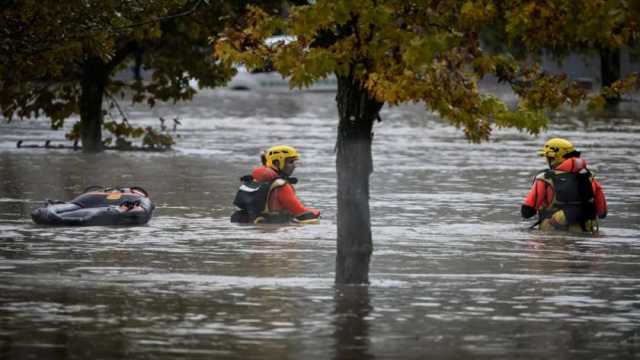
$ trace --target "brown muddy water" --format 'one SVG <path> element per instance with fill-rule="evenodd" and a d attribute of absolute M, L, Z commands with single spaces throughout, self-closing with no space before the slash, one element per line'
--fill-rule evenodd
<path fill-rule="evenodd" d="M 0 359 L 558 359 L 640 359 L 640 113 L 637 102 L 623 104 L 623 110 L 591 116 L 563 113 L 542 137 L 533 137 L 510 130 L 496 131 L 491 142 L 479 145 L 466 143 L 461 132 L 416 106 L 383 109 L 383 123 L 376 124 L 374 143 L 375 172 L 371 179 L 371 202 L 374 245 L 370 286 L 337 287 L 333 285 L 336 230 L 336 196 L 334 143 L 337 118 L 332 94 L 296 93 L 269 95 L 220 91 L 204 92 L 192 104 L 126 109 L 135 124 L 158 125 L 158 116 L 180 118 L 178 145 L 170 153 L 106 153 L 91 155 L 66 150 L 15 149 L 15 141 L 62 140 L 64 132 L 50 132 L 45 121 L 21 121 L 0 125 Z M 579 147 L 605 188 L 610 211 L 597 237 L 533 232 L 519 216 L 519 206 L 535 174 L 545 166 L 535 152 L 551 136 L 567 137 Z M 260 226 L 231 224 L 228 220 L 239 177 L 258 164 L 260 150 L 279 142 L 296 146 L 302 153 L 297 190 L 305 204 L 322 210 L 321 224 L 305 226 Z M 88 185 L 138 185 L 147 189 L 158 208 L 148 225 L 136 227 L 44 227 L 33 224 L 28 214 L 46 199 L 70 199 Z"/>

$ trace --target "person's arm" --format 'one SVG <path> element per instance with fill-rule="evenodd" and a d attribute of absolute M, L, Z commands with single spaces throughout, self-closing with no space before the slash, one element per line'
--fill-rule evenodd
<path fill-rule="evenodd" d="M 304 214 L 310 213 L 314 218 L 319 216 L 320 214 L 319 210 L 311 208 L 306 208 L 300 201 L 297 197 L 293 188 L 290 184 L 285 184 L 285 185 L 277 189 L 277 193 L 278 199 L 282 207 L 290 214 L 295 217 L 308 216 Z"/>
<path fill-rule="evenodd" d="M 594 198 L 597 215 L 599 218 L 603 218 L 607 217 L 608 209 L 606 200 L 602 187 L 598 181 L 594 179 L 592 182 L 592 187 L 594 195 Z"/>
<path fill-rule="evenodd" d="M 545 205 L 546 189 L 547 186 L 545 181 L 537 179 L 532 186 L 529 192 L 525 198 L 521 207 L 521 213 L 522 217 L 526 218 L 530 218 L 534 216 L 538 211 L 538 210 Z"/>

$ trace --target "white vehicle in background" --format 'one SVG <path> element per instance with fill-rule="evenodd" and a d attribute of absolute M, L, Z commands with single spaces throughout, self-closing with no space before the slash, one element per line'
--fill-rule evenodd
<path fill-rule="evenodd" d="M 272 92 L 295 91 L 331 91 L 335 92 L 337 89 L 337 80 L 334 74 L 324 79 L 318 80 L 308 87 L 299 89 L 298 88 L 290 89 L 288 79 L 283 77 L 277 72 L 271 69 L 259 71 L 249 71 L 243 66 L 237 66 L 237 73 L 228 83 L 226 87 L 233 90 L 267 91 Z"/>
<path fill-rule="evenodd" d="M 236 68 L 237 73 L 228 83 L 226 87 L 233 90 L 244 90 L 274 92 L 299 91 L 331 91 L 335 92 L 337 89 L 337 79 L 333 74 L 324 79 L 318 80 L 308 87 L 300 89 L 296 88 L 290 90 L 288 78 L 284 78 L 269 65 L 262 69 L 250 71 L 245 67 L 241 65 Z M 279 42 L 283 42 L 287 43 L 295 39 L 290 36 L 273 36 L 264 41 L 269 46 Z"/>

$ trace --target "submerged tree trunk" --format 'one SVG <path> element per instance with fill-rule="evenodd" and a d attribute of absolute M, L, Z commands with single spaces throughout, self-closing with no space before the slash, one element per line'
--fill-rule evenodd
<path fill-rule="evenodd" d="M 83 65 L 81 85 L 82 90 L 80 102 L 80 136 L 82 144 L 82 148 L 84 152 L 99 152 L 103 150 L 102 135 L 103 112 L 102 105 L 106 80 L 106 65 L 99 59 L 96 58 L 86 59 Z"/>
<path fill-rule="evenodd" d="M 620 49 L 614 49 L 602 48 L 599 50 L 601 66 L 601 87 L 609 86 L 621 78 Z M 616 105 L 620 100 L 620 96 L 610 96 L 606 98 L 608 105 Z"/>
<path fill-rule="evenodd" d="M 338 76 L 338 90 L 336 98 L 339 115 L 339 122 L 336 147 L 337 151 L 336 163 L 337 175 L 337 247 L 335 283 L 340 284 L 351 284 L 368 283 L 369 264 L 373 248 L 372 242 L 369 205 L 369 177 L 373 170 L 371 149 L 373 124 L 383 104 L 369 97 L 365 89 L 351 76 Z"/>
<path fill-rule="evenodd" d="M 335 331 L 333 335 L 335 342 L 335 353 L 334 360 L 350 360 L 355 359 L 362 360 L 375 359 L 369 350 L 373 341 L 369 336 L 371 323 L 367 318 L 372 311 L 369 298 L 369 289 L 365 286 L 337 286 L 334 297 L 335 305 Z"/>

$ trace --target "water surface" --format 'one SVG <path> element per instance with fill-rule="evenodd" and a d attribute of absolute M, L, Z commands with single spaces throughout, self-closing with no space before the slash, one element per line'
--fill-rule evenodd
<path fill-rule="evenodd" d="M 623 110 L 589 117 L 579 113 L 563 113 L 543 136 L 533 137 L 510 130 L 497 130 L 489 144 L 468 144 L 460 132 L 418 106 L 385 108 L 375 130 L 371 204 L 374 245 L 370 286 L 333 286 L 336 229 L 335 168 L 334 146 L 337 117 L 332 94 L 297 93 L 272 95 L 208 90 L 189 105 L 162 105 L 152 110 L 127 107 L 128 116 L 137 124 L 158 126 L 158 116 L 180 119 L 178 144 L 173 152 L 84 154 L 68 150 L 15 149 L 15 141 L 61 140 L 64 132 L 50 132 L 44 120 L 0 124 L 0 358 L 99 359 L 368 359 L 479 358 L 526 359 L 639 358 L 640 342 L 640 159 L 638 103 L 624 104 Z M 551 135 L 569 138 L 579 147 L 604 186 L 610 209 L 598 236 L 548 234 L 527 230 L 531 222 L 520 221 L 519 206 L 535 174 L 545 166 L 534 153 Z M 321 224 L 304 226 L 260 226 L 231 224 L 228 220 L 239 177 L 258 164 L 259 152 L 272 144 L 291 144 L 303 152 L 296 190 L 306 205 L 322 209 Z M 43 227 L 32 224 L 28 213 L 47 199 L 68 199 L 92 184 L 143 186 L 158 206 L 149 225 L 137 227 Z"/>

